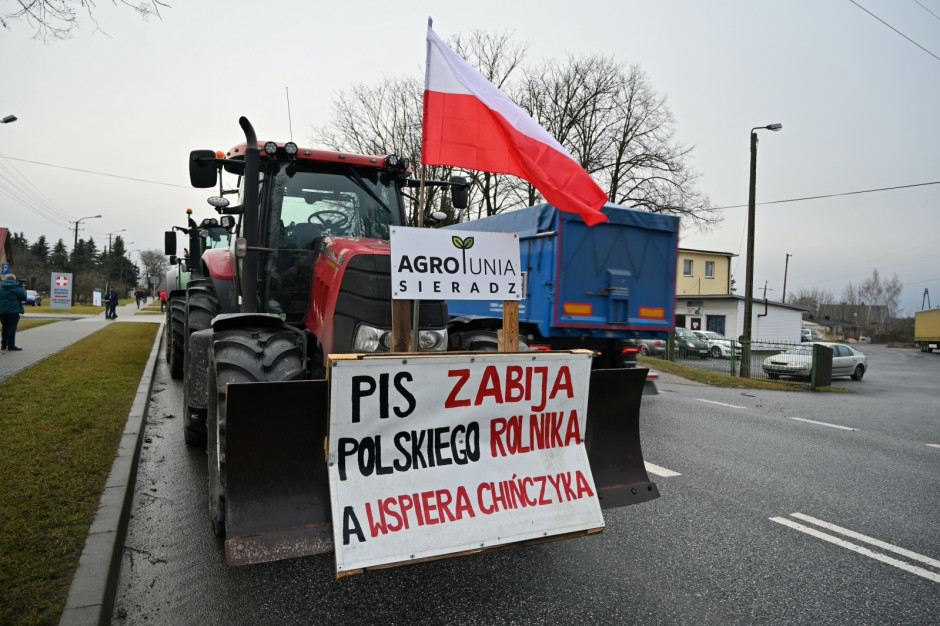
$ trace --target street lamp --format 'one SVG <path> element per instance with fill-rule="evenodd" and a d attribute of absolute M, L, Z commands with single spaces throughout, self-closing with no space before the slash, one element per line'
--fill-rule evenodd
<path fill-rule="evenodd" d="M 99 218 L 103 215 L 96 215 L 94 216 L 84 217 L 80 219 L 69 223 L 74 223 L 74 233 L 73 254 L 74 252 L 74 248 L 77 247 L 77 243 L 78 235 L 77 237 L 79 226 L 82 221 L 90 219 Z"/>
<path fill-rule="evenodd" d="M 5 124 L 10 123 L 17 121 L 18 118 L 14 115 L 8 115 L 1 119 L 0 122 L 1 123 Z"/>
<path fill-rule="evenodd" d="M 765 129 L 777 132 L 782 129 L 782 124 L 774 123 L 765 126 L 752 128 L 750 132 L 750 166 L 748 212 L 748 229 L 744 313 L 742 343 L 742 355 L 740 367 L 740 377 L 749 379 L 752 333 L 752 309 L 754 254 L 755 207 L 756 185 L 757 131 Z"/>
<path fill-rule="evenodd" d="M 111 251 L 112 245 L 112 235 L 117 233 L 124 232 L 126 231 L 126 227 L 125 229 L 115 230 L 117 231 L 112 231 L 108 233 L 109 239 L 108 252 L 109 256 Z"/>
<path fill-rule="evenodd" d="M 75 260 L 75 251 L 77 247 L 78 233 L 79 227 L 82 222 L 89 219 L 101 218 L 101 215 L 95 215 L 81 218 L 73 222 L 69 222 L 74 224 L 74 239 L 72 255 L 73 253 L 73 264 Z M 73 272 L 73 283 L 75 287 L 72 292 L 72 304 L 75 304 L 77 297 L 77 266 L 73 266 L 72 270 Z"/>

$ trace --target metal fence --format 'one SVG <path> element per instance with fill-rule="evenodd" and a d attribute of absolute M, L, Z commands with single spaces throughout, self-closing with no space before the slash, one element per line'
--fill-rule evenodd
<path fill-rule="evenodd" d="M 769 379 L 810 384 L 810 375 L 813 365 L 813 353 L 810 344 L 790 341 L 756 341 L 751 343 L 750 360 L 745 377 L 756 379 Z M 723 347 L 711 345 L 708 354 L 704 356 L 693 355 L 675 347 L 671 342 L 661 351 L 648 352 L 648 356 L 672 361 L 688 366 L 741 378 L 743 342 L 731 339 Z"/>

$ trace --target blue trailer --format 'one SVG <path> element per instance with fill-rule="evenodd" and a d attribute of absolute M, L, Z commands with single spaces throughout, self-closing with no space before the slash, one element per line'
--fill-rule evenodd
<path fill-rule="evenodd" d="M 519 315 L 520 337 L 531 346 L 553 349 L 587 348 L 597 351 L 596 366 L 601 367 L 621 367 L 625 365 L 623 351 L 635 339 L 667 339 L 674 325 L 675 285 L 679 219 L 673 216 L 649 213 L 608 203 L 603 209 L 610 222 L 589 228 L 578 215 L 560 211 L 547 203 L 524 209 L 447 227 L 462 230 L 492 232 L 514 232 L 519 234 L 521 266 L 525 276 L 525 298 L 520 302 Z M 447 301 L 450 315 L 470 327 L 479 324 L 489 324 L 502 316 L 502 301 Z"/>

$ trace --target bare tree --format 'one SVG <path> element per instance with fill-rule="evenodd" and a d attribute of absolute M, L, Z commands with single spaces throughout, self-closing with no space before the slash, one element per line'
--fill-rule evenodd
<path fill-rule="evenodd" d="M 161 250 L 154 249 L 152 250 L 144 250 L 140 252 L 140 261 L 143 266 L 142 271 L 143 280 L 149 284 L 150 277 L 159 277 L 157 281 L 162 280 L 169 268 L 169 263 Z"/>
<path fill-rule="evenodd" d="M 796 293 L 791 295 L 788 299 L 789 303 L 804 308 L 808 309 L 810 317 L 816 319 L 824 317 L 831 309 L 835 301 L 835 297 L 830 291 L 816 288 L 811 289 L 801 288 Z"/>
<path fill-rule="evenodd" d="M 638 66 L 627 67 L 606 56 L 569 57 L 563 62 L 551 61 L 526 71 L 521 68 L 527 47 L 512 43 L 509 35 L 472 31 L 468 37 L 452 39 L 451 46 L 486 78 L 509 95 L 565 147 L 598 182 L 614 202 L 650 211 L 678 215 L 704 228 L 721 221 L 717 212 L 696 188 L 700 175 L 691 166 L 692 149 L 675 140 L 675 122 L 663 96 L 657 95 Z M 386 79 L 376 87 L 358 85 L 336 97 L 330 126 L 314 129 L 313 139 L 335 149 L 379 153 L 397 152 L 420 159 L 423 82 L 414 78 Z M 470 214 L 474 217 L 488 216 L 538 203 L 542 199 L 532 186 L 515 177 L 482 172 L 466 172 L 472 181 Z M 424 210 L 448 210 L 446 195 L 431 192 Z M 444 178 L 450 175 L 450 168 L 430 168 L 429 177 Z"/>
<path fill-rule="evenodd" d="M 573 156 L 604 188 L 612 202 L 653 212 L 679 215 L 701 227 L 708 227 L 720 221 L 718 214 L 696 187 L 700 176 L 691 166 L 692 149 L 675 140 L 675 121 L 664 97 L 657 94 L 643 71 L 636 65 L 628 67 L 608 57 L 569 57 L 564 64 L 552 61 L 527 73 L 524 102 L 535 118 L 571 152 Z"/>
<path fill-rule="evenodd" d="M 74 29 L 82 27 L 78 11 L 84 12 L 86 19 L 94 24 L 96 30 L 103 33 L 94 15 L 97 5 L 96 0 L 13 0 L 18 8 L 11 13 L 0 15 L 0 25 L 7 29 L 11 29 L 11 22 L 24 21 L 35 31 L 33 38 L 47 43 L 51 40 L 64 40 L 70 38 Z M 123 5 L 132 9 L 145 19 L 155 16 L 160 19 L 160 8 L 169 8 L 168 4 L 160 0 L 111 0 L 115 6 Z"/>
<path fill-rule="evenodd" d="M 331 120 L 327 126 L 314 128 L 311 140 L 327 148 L 339 151 L 353 151 L 363 154 L 384 155 L 395 154 L 417 160 L 420 156 L 421 136 L 422 85 L 415 77 L 388 78 L 376 86 L 359 84 L 339 93 L 333 104 Z M 449 203 L 449 195 L 440 193 L 440 188 L 427 187 L 425 198 L 425 213 L 440 210 L 452 216 L 453 210 Z M 427 175 L 429 179 L 449 180 L 453 168 L 436 166 L 428 168 Z M 409 221 L 413 224 L 417 223 L 417 201 L 411 207 Z"/>

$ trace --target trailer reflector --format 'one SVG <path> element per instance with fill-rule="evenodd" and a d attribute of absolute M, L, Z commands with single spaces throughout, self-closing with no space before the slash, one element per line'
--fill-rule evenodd
<path fill-rule="evenodd" d="M 661 320 L 665 319 L 665 309 L 656 307 L 639 307 L 639 317 L 642 319 L 656 319 Z"/>
<path fill-rule="evenodd" d="M 565 315 L 576 316 L 593 316 L 593 307 L 591 304 L 575 303 L 563 303 L 563 311 Z"/>

